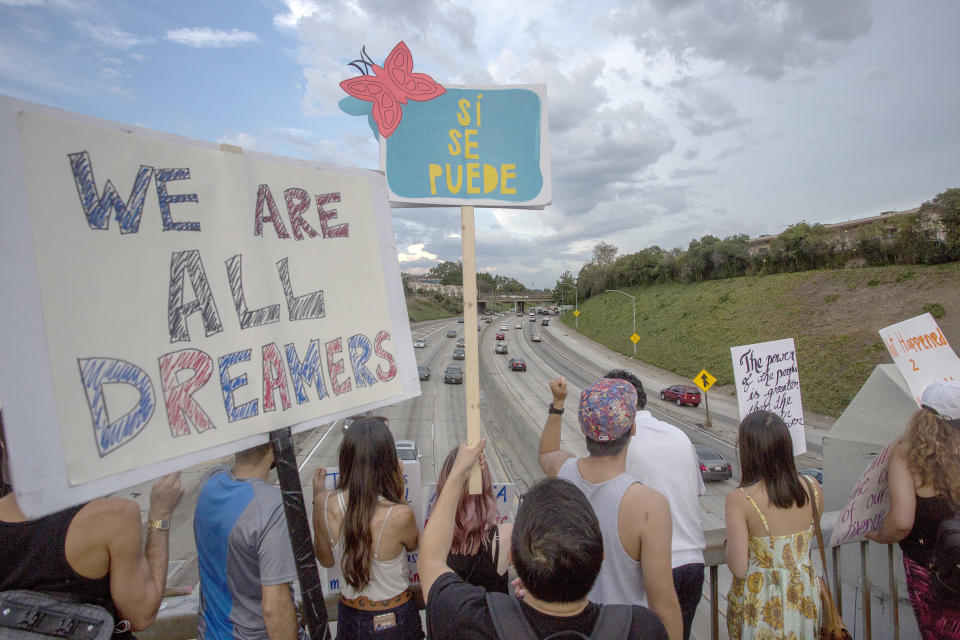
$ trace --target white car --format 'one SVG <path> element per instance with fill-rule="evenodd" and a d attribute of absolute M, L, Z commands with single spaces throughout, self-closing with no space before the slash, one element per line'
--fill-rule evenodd
<path fill-rule="evenodd" d="M 538 332 L 532 335 L 531 340 L 533 342 L 541 342 L 541 334 Z"/>
<path fill-rule="evenodd" d="M 423 338 L 419 338 L 415 340 L 413 344 L 414 348 L 425 348 L 426 344 L 426 340 Z"/>
<path fill-rule="evenodd" d="M 515 325 L 515 329 L 522 329 L 522 324 L 518 323 Z"/>
<path fill-rule="evenodd" d="M 398 456 L 402 460 L 409 460 L 414 461 L 423 456 L 420 453 L 416 442 L 408 440 L 395 440 L 395 446 Z"/>
<path fill-rule="evenodd" d="M 508 326 L 505 324 L 503 324 L 499 326 L 500 331 L 506 331 L 508 330 Z"/>

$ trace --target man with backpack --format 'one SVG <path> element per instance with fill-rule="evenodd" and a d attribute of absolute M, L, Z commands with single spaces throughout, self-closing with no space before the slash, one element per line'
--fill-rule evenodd
<path fill-rule="evenodd" d="M 582 492 L 569 482 L 555 479 L 542 480 L 527 491 L 519 507 L 511 541 L 511 557 L 525 591 L 523 600 L 501 593 L 486 593 L 482 588 L 468 584 L 445 564 L 452 541 L 457 504 L 474 463 L 484 464 L 481 454 L 485 440 L 472 446 L 462 445 L 450 474 L 423 532 L 418 566 L 422 588 L 425 595 L 428 636 L 433 640 L 537 640 L 549 637 L 593 638 L 605 640 L 635 639 L 668 640 L 666 630 L 656 615 L 643 606 L 611 605 L 603 606 L 588 600 L 587 595 L 594 583 L 603 559 L 603 540 L 597 518 Z"/>

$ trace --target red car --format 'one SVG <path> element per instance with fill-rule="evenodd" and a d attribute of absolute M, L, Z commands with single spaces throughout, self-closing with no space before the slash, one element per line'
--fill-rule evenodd
<path fill-rule="evenodd" d="M 674 402 L 679 406 L 688 405 L 696 407 L 701 403 L 701 391 L 695 387 L 684 385 L 674 385 L 669 387 L 662 389 L 660 393 L 660 399 L 666 401 Z"/>
<path fill-rule="evenodd" d="M 510 359 L 509 364 L 511 370 L 516 371 L 526 371 L 526 365 L 525 360 L 521 359 Z"/>
<path fill-rule="evenodd" d="M 505 340 L 505 333 L 501 331 L 496 333 L 495 339 L 498 340 Z"/>

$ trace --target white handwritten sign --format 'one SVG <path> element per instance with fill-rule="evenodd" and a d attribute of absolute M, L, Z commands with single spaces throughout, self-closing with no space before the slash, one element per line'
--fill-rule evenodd
<path fill-rule="evenodd" d="M 794 456 L 806 452 L 803 415 L 795 346 L 793 338 L 730 348 L 737 391 L 740 419 L 758 410 L 766 410 L 777 414 L 783 419 L 791 434 Z"/>
<path fill-rule="evenodd" d="M 0 237 L 0 354 L 0 392 L 20 507 L 34 516 L 262 442 L 270 430 L 291 426 L 297 431 L 419 394 L 384 181 L 379 174 L 233 150 L 0 98 L 0 189 L 5 196 Z"/>
<path fill-rule="evenodd" d="M 878 530 L 890 506 L 888 490 L 888 473 L 889 459 L 893 444 L 889 444 L 879 453 L 857 482 L 847 503 L 844 507 L 831 535 L 829 547 L 851 542 L 862 541 L 867 533 Z"/>
<path fill-rule="evenodd" d="M 960 380 L 960 359 L 951 348 L 932 315 L 927 313 L 881 329 L 879 333 L 894 362 L 903 376 L 918 405 L 924 389 L 934 382 Z"/>

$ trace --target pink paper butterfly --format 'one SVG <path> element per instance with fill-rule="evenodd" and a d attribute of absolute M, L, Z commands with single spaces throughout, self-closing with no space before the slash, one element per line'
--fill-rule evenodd
<path fill-rule="evenodd" d="M 340 85 L 347 93 L 356 98 L 373 103 L 373 116 L 377 124 L 380 135 L 387 138 L 397 129 L 402 117 L 402 105 L 408 100 L 427 101 L 445 93 L 445 88 L 433 80 L 428 74 L 412 73 L 413 64 L 412 55 L 404 42 L 400 41 L 389 54 L 382 68 L 367 58 L 364 50 L 362 59 L 349 63 L 360 69 L 359 63 L 366 67 L 372 67 L 374 75 L 367 75 L 365 69 L 361 69 L 365 74 L 342 81 Z"/>

